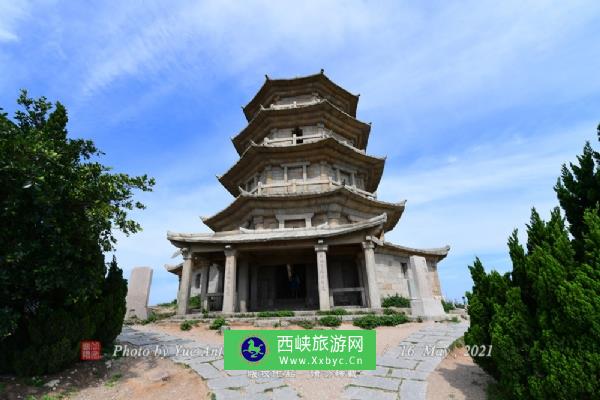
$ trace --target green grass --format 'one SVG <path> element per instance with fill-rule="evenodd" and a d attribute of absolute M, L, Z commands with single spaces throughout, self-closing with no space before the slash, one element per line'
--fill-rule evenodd
<path fill-rule="evenodd" d="M 317 314 L 320 315 L 346 315 L 350 314 L 344 309 L 331 309 L 333 310 L 321 311 L 317 311 Z"/>
<path fill-rule="evenodd" d="M 293 311 L 286 310 L 282 310 L 280 311 L 264 311 L 257 313 L 257 317 L 262 318 L 267 318 L 286 317 L 291 317 L 295 316 Z"/>
<path fill-rule="evenodd" d="M 122 378 L 122 374 L 118 373 L 117 373 L 113 375 L 105 382 L 105 386 L 110 387 L 114 387 L 118 381 Z"/>
<path fill-rule="evenodd" d="M 390 296 L 387 297 L 382 300 L 382 307 L 391 307 L 406 308 L 410 307 L 410 301 L 409 299 L 404 297 L 397 294 L 396 295 Z"/>
<path fill-rule="evenodd" d="M 337 317 L 338 316 L 328 315 L 330 316 L 325 316 L 320 318 L 319 320 L 319 324 L 323 326 L 332 327 L 336 327 L 340 326 L 342 321 L 341 318 Z"/>

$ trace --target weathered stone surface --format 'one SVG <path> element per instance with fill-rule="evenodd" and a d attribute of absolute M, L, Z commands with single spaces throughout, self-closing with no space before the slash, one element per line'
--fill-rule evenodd
<path fill-rule="evenodd" d="M 390 367 L 397 368 L 402 368 L 413 369 L 417 365 L 417 361 L 410 359 L 410 355 L 405 358 L 395 358 L 383 356 L 377 359 L 377 365 Z"/>
<path fill-rule="evenodd" d="M 224 376 L 223 372 L 213 366 L 209 363 L 205 362 L 198 362 L 195 360 L 191 360 L 188 364 L 191 368 L 203 378 L 206 379 L 210 379 L 222 377 Z"/>
<path fill-rule="evenodd" d="M 427 372 L 407 369 L 391 369 L 391 377 L 403 379 L 416 380 L 426 380 L 429 374 Z"/>
<path fill-rule="evenodd" d="M 390 369 L 390 368 L 387 367 L 378 366 L 377 365 L 375 370 L 371 370 L 361 371 L 360 375 L 371 376 L 387 376 Z"/>
<path fill-rule="evenodd" d="M 385 390 L 392 391 L 397 391 L 401 381 L 397 379 L 391 378 L 387 378 L 375 376 L 363 376 L 361 375 L 355 379 L 352 383 L 353 385 Z"/>
<path fill-rule="evenodd" d="M 400 388 L 400 400 L 423 400 L 426 398 L 427 386 L 427 381 L 404 380 Z"/>
<path fill-rule="evenodd" d="M 349 386 L 344 390 L 343 397 L 352 400 L 396 400 L 399 393 L 395 392 L 385 391 L 381 390 L 362 387 L 353 386 Z"/>
<path fill-rule="evenodd" d="M 220 377 L 208 380 L 207 384 L 210 389 L 221 389 L 244 388 L 252 382 L 245 376 L 229 376 L 227 377 Z"/>
<path fill-rule="evenodd" d="M 293 389 L 288 386 L 284 387 L 278 388 L 272 390 L 271 395 L 272 400 L 273 399 L 280 400 L 296 400 L 301 398 L 298 395 Z"/>
<path fill-rule="evenodd" d="M 136 317 L 140 319 L 144 319 L 148 318 L 148 312 L 147 308 L 153 271 L 151 267 L 137 267 L 132 270 L 128 284 L 128 292 L 126 298 L 126 318 Z"/>

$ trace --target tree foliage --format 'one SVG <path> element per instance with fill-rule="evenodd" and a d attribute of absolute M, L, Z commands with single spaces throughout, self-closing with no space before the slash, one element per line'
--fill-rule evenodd
<path fill-rule="evenodd" d="M 67 130 L 67 111 L 61 103 L 53 105 L 44 98 L 30 99 L 24 90 L 17 101 L 21 108 L 11 120 L 0 108 L 0 371 L 15 371 L 22 374 L 35 374 L 56 371 L 76 359 L 80 340 L 98 338 L 107 344 L 113 341 L 122 323 L 126 286 L 115 260 L 111 264 L 108 276 L 104 260 L 104 252 L 113 250 L 116 242 L 113 232 L 118 229 L 128 234 L 140 231 L 140 225 L 128 218 L 127 211 L 145 207 L 132 199 L 134 190 L 150 191 L 155 181 L 145 176 L 134 177 L 112 172 L 97 160 L 102 154 L 90 140 L 68 138 Z"/>
<path fill-rule="evenodd" d="M 527 244 L 519 243 L 516 230 L 507 242 L 513 267 L 512 272 L 503 276 L 494 271 L 487 275 L 478 259 L 470 269 L 474 282 L 473 291 L 468 293 L 471 324 L 464 341 L 470 345 L 492 345 L 491 357 L 476 357 L 475 361 L 497 379 L 507 398 L 522 399 L 592 399 L 600 390 L 600 216 L 598 210 L 600 195 L 600 158 L 587 142 L 577 165 L 564 166 L 556 188 L 557 196 L 566 216 L 567 226 L 559 208 L 553 209 L 549 221 L 544 221 L 534 208 L 527 229 Z"/>

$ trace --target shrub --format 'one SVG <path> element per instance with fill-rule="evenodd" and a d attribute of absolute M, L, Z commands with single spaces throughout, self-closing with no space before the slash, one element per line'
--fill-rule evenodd
<path fill-rule="evenodd" d="M 587 143 L 577 165 L 564 166 L 555 189 L 568 223 L 568 228 L 558 207 L 553 210 L 548 221 L 543 220 L 534 208 L 532 211 L 525 245 L 521 244 L 515 230 L 507 242 L 512 263 L 512 271 L 502 276 L 494 271 L 487 274 L 478 258 L 470 269 L 474 284 L 472 292 L 467 294 L 471 322 L 465 337 L 465 344 L 492 346 L 491 357 L 474 357 L 475 362 L 497 379 L 499 385 L 491 387 L 490 396 L 500 399 L 596 399 L 600 388 L 600 380 L 596 379 L 600 370 L 600 252 L 600 218 L 598 204 L 600 200 L 600 155 Z"/>
<path fill-rule="evenodd" d="M 114 173 L 99 161 L 101 154 L 92 141 L 74 138 L 67 131 L 68 116 L 65 107 L 59 103 L 51 104 L 45 98 L 31 99 L 24 90 L 18 100 L 20 107 L 13 120 L 0 110 L 0 373 L 16 373 L 20 375 L 41 375 L 57 372 L 78 360 L 80 340 L 99 340 L 106 346 L 110 345 L 122 327 L 126 286 L 115 260 L 107 271 L 104 254 L 115 250 L 117 230 L 127 234 L 138 232 L 141 226 L 127 216 L 130 210 L 143 209 L 144 205 L 132 199 L 135 189 L 150 191 L 154 183 L 146 176 L 133 177 L 126 174 Z"/>
<path fill-rule="evenodd" d="M 402 314 L 402 313 L 392 308 L 385 308 L 383 311 L 384 315 L 389 315 Z"/>
<path fill-rule="evenodd" d="M 448 302 L 443 299 L 441 300 L 444 311 L 447 313 L 451 310 L 455 310 L 455 306 L 453 302 Z"/>
<path fill-rule="evenodd" d="M 408 319 L 405 315 L 401 314 L 392 314 L 394 315 L 390 315 L 378 316 L 379 322 L 380 320 L 379 325 L 384 326 L 394 326 L 408 322 Z"/>
<path fill-rule="evenodd" d="M 373 329 L 379 326 L 394 326 L 408 322 L 408 318 L 403 314 L 396 313 L 398 314 L 392 314 L 380 316 L 381 315 L 369 315 L 358 318 L 353 321 L 353 325 L 365 329 Z"/>
<path fill-rule="evenodd" d="M 410 307 L 410 300 L 407 298 L 400 296 L 397 293 L 396 295 L 390 296 L 387 297 L 382 300 L 382 307 L 391 307 L 406 308 Z"/>
<path fill-rule="evenodd" d="M 363 329 L 373 329 L 380 325 L 379 324 L 378 316 L 374 315 L 365 315 L 365 316 L 354 319 L 353 324 L 355 326 L 359 327 Z"/>
<path fill-rule="evenodd" d="M 200 295 L 195 295 L 197 296 L 191 296 L 188 302 L 189 306 L 189 308 L 194 309 L 201 309 L 202 307 L 202 300 Z"/>
<path fill-rule="evenodd" d="M 156 305 L 160 307 L 165 307 L 176 308 L 177 304 L 177 299 L 175 299 L 170 302 L 164 303 L 160 303 Z"/>
<path fill-rule="evenodd" d="M 228 324 L 227 323 L 225 319 L 221 317 L 218 317 L 213 321 L 209 327 L 209 329 L 213 330 L 217 330 L 223 326 Z"/>
<path fill-rule="evenodd" d="M 180 330 L 184 331 L 188 331 L 192 329 L 193 325 L 193 323 L 192 321 L 184 320 L 180 325 Z"/>
<path fill-rule="evenodd" d="M 315 327 L 315 322 L 311 320 L 299 320 L 294 322 L 297 325 L 305 329 L 311 329 Z"/>
<path fill-rule="evenodd" d="M 331 316 L 325 316 L 320 318 L 319 320 L 319 324 L 323 326 L 332 327 L 336 327 L 340 326 L 342 321 L 340 317 L 329 315 Z"/>
<path fill-rule="evenodd" d="M 321 311 L 317 311 L 317 314 L 320 315 L 346 315 L 349 313 L 344 309 L 331 309 L 333 310 Z"/>
<path fill-rule="evenodd" d="M 286 317 L 293 317 L 295 312 L 291 311 L 281 310 L 283 311 L 264 311 L 257 313 L 257 317 L 262 318 L 267 318 Z"/>

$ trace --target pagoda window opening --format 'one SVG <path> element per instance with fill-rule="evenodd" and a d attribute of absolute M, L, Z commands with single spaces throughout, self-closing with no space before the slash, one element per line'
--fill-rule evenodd
<path fill-rule="evenodd" d="M 255 176 L 246 181 L 244 188 L 247 192 L 252 192 L 257 186 L 257 177 Z"/>
<path fill-rule="evenodd" d="M 289 219 L 284 221 L 284 228 L 305 228 L 306 226 L 306 221 L 303 219 Z"/>
<path fill-rule="evenodd" d="M 302 138 L 303 136 L 303 131 L 301 128 L 297 127 L 296 128 L 292 130 L 292 136 L 294 140 L 295 143 L 293 144 L 303 144 L 304 142 Z"/>
<path fill-rule="evenodd" d="M 357 174 L 353 171 L 346 170 L 346 169 L 335 166 L 335 181 L 342 185 L 356 187 L 356 181 L 355 176 Z"/>
<path fill-rule="evenodd" d="M 303 181 L 303 182 L 307 180 L 307 167 L 309 163 L 301 162 L 303 163 L 284 164 L 282 167 L 284 171 L 284 182 L 289 183 L 295 180 L 298 181 Z"/>

